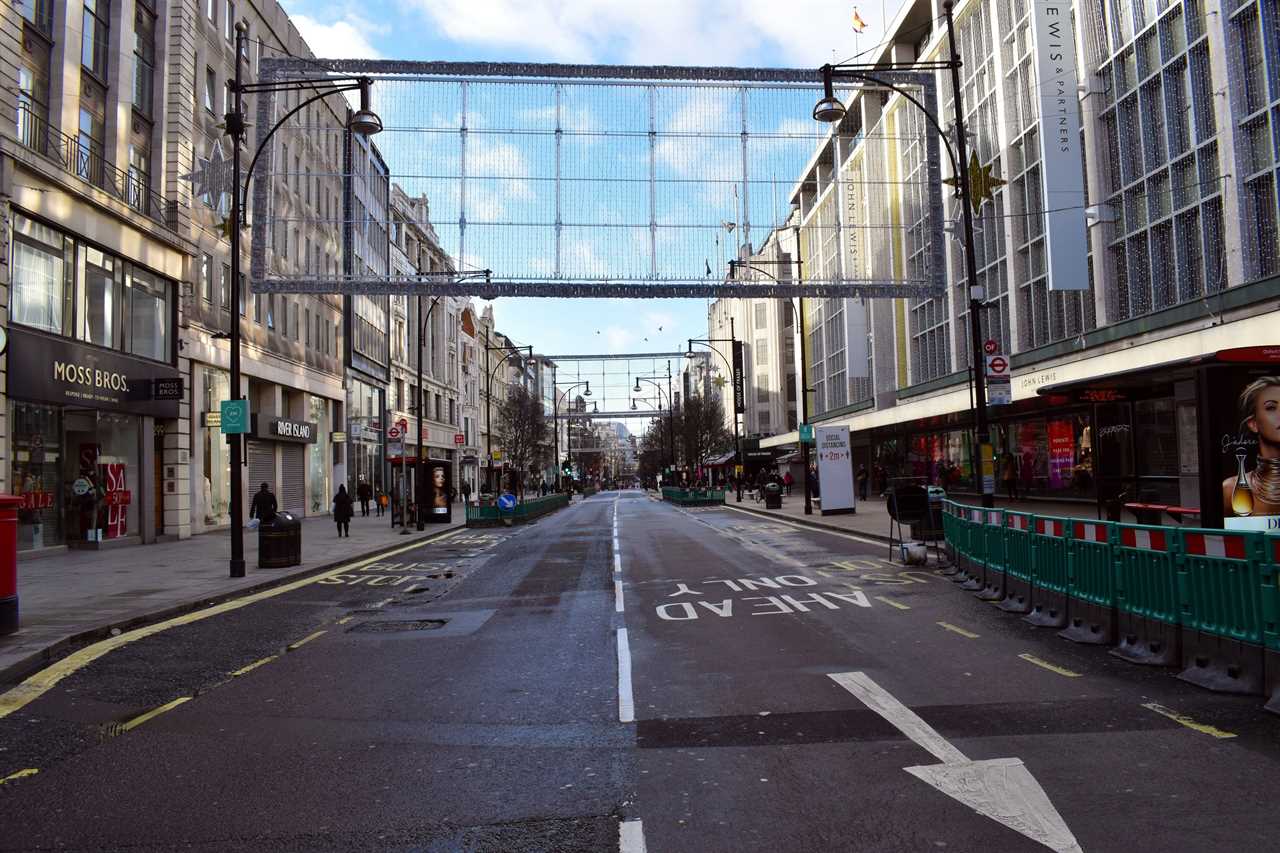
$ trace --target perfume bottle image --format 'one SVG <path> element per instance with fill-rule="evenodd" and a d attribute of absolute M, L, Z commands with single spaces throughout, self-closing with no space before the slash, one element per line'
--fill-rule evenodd
<path fill-rule="evenodd" d="M 1238 517 L 1247 517 L 1252 515 L 1254 507 L 1253 493 L 1249 482 L 1245 467 L 1246 452 L 1243 448 L 1236 452 L 1237 466 L 1237 479 L 1231 494 L 1231 508 L 1234 515 Z"/>

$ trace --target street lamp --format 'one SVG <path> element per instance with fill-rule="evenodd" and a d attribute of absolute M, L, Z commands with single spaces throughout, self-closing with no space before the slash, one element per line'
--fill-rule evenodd
<path fill-rule="evenodd" d="M 240 268 L 242 188 L 251 179 L 256 164 L 275 132 L 293 116 L 314 102 L 334 94 L 359 90 L 361 107 L 348 118 L 348 130 L 363 137 L 382 131 L 381 119 L 370 109 L 370 88 L 373 80 L 366 78 L 323 78 L 246 84 L 242 82 L 242 58 L 245 54 L 248 25 L 243 21 L 236 24 L 236 64 L 234 81 L 231 85 L 233 100 L 231 111 L 224 116 L 226 134 L 230 137 L 232 149 L 231 209 L 227 224 L 230 247 L 230 303 L 234 306 L 240 304 Z M 319 90 L 316 94 L 302 101 L 279 120 L 263 138 L 251 160 L 241 182 L 241 149 L 247 132 L 243 108 L 243 94 Z M 242 433 L 230 433 L 228 437 L 231 462 L 231 485 L 230 508 L 231 542 L 230 577 L 245 577 L 243 513 Z M 240 320 L 233 308 L 230 335 L 230 382 L 234 399 L 241 399 Z"/>
<path fill-rule="evenodd" d="M 492 381 L 497 370 L 513 357 L 518 358 L 521 351 L 528 351 L 527 362 L 533 362 L 532 346 L 502 346 L 494 347 L 489 345 L 489 336 L 486 328 L 486 367 L 488 362 L 488 352 L 493 351 L 500 351 L 506 353 L 492 370 L 487 370 L 486 387 L 486 423 L 487 427 L 486 444 L 486 452 L 488 456 L 488 466 L 486 470 L 485 486 L 486 492 L 490 492 L 492 487 L 492 470 L 493 466 L 492 443 L 493 428 L 491 415 Z"/>
<path fill-rule="evenodd" d="M 731 339 L 688 339 L 688 350 L 685 354 L 687 358 L 693 358 L 697 353 L 692 346 L 696 343 L 704 345 L 723 360 L 733 381 L 734 389 L 733 418 L 734 426 L 735 460 L 736 498 L 737 502 L 742 502 L 743 495 L 742 484 L 742 474 L 737 470 L 742 464 L 741 442 L 740 438 L 736 400 L 737 392 L 737 378 L 734 374 L 733 367 L 721 352 L 711 344 L 730 342 L 736 352 L 737 343 L 733 327 L 733 319 L 731 316 Z"/>
<path fill-rule="evenodd" d="M 911 65 L 911 70 L 925 72 L 949 70 L 953 89 L 953 121 L 955 128 L 955 145 L 954 150 L 937 117 L 910 93 L 884 78 L 885 68 L 872 65 L 826 65 L 822 66 L 824 94 L 813 109 L 814 120 L 830 123 L 838 122 L 845 116 L 845 106 L 834 96 L 832 83 L 834 76 L 867 82 L 893 90 L 920 109 L 937 131 L 950 156 L 961 202 L 964 239 L 966 273 L 969 289 L 969 312 L 974 394 L 974 413 L 979 457 L 975 472 L 980 482 L 983 507 L 994 507 L 994 478 L 985 476 L 990 452 L 990 428 L 987 407 L 985 374 L 980 312 L 984 307 L 985 291 L 977 282 L 976 248 L 973 229 L 967 143 L 960 73 L 961 63 L 954 35 L 953 0 L 945 0 L 942 4 L 945 16 L 950 54 L 948 61 L 919 63 Z"/>
<path fill-rule="evenodd" d="M 666 400 L 668 415 L 668 440 L 669 464 L 672 469 L 675 465 L 674 452 L 673 419 L 674 415 L 673 404 L 670 391 L 670 367 L 666 377 L 668 381 L 668 388 Z M 638 394 L 641 390 L 639 382 L 643 381 L 654 386 L 658 390 L 660 404 L 662 400 L 662 388 L 654 379 L 662 377 L 643 377 L 637 376 L 633 391 Z"/>
<path fill-rule="evenodd" d="M 553 413 L 553 430 L 555 434 L 556 460 L 556 472 L 557 492 L 562 490 L 562 468 L 559 455 L 558 411 L 564 398 L 572 388 L 585 384 L 586 388 L 583 396 L 591 397 L 590 380 L 585 380 L 571 383 L 555 383 L 556 387 L 567 385 L 563 393 L 556 397 Z M 571 443 L 571 430 L 566 437 L 568 442 Z M 566 448 L 571 462 L 571 448 Z"/>

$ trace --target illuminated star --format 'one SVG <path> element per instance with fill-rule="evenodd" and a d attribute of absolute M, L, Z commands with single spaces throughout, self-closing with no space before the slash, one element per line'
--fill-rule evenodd
<path fill-rule="evenodd" d="M 221 145 L 215 141 L 208 157 L 197 158 L 198 169 L 179 178 L 190 182 L 193 186 L 193 195 L 206 200 L 209 207 L 217 208 L 222 195 L 230 192 L 232 183 L 231 164 L 223 155 Z"/>
<path fill-rule="evenodd" d="M 985 200 L 994 200 L 993 191 L 1007 182 L 991 174 L 995 164 L 984 166 L 980 165 L 976 152 L 972 152 L 968 169 L 968 178 L 971 207 L 976 214 Z M 943 180 L 945 184 L 959 189 L 960 181 L 958 176 Z"/>

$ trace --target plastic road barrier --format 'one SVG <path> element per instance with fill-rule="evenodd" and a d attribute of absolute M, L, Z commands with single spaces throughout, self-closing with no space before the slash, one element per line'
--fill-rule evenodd
<path fill-rule="evenodd" d="M 1116 603 L 1118 614 L 1118 645 L 1110 653 L 1132 662 L 1150 665 L 1172 666 L 1181 662 L 1181 637 L 1179 629 L 1178 544 L 1174 530 L 1152 525 L 1119 524 L 1119 541 L 1116 545 Z"/>
<path fill-rule="evenodd" d="M 1261 571 L 1262 595 L 1262 614 L 1264 627 L 1265 657 L 1265 679 L 1264 694 L 1268 699 L 1266 706 L 1267 710 L 1280 714 L 1280 584 L 1280 534 L 1274 533 L 1265 536 L 1264 559 Z"/>
<path fill-rule="evenodd" d="M 1032 551 L 1033 579 L 1031 590 L 1031 611 L 1023 620 L 1036 626 L 1061 629 L 1068 625 L 1068 605 L 1070 541 L 1070 519 L 1045 516 L 1034 516 L 1032 533 Z"/>
<path fill-rule="evenodd" d="M 1068 626 L 1058 635 L 1079 643 L 1109 645 L 1113 643 L 1116 635 L 1115 585 L 1115 557 L 1113 545 L 1117 538 L 1116 525 L 1109 522 L 1072 520 L 1068 562 Z"/>
<path fill-rule="evenodd" d="M 1264 627 L 1262 611 L 1265 537 L 1262 533 L 1198 529 L 1181 529 L 1176 531 L 1180 544 L 1183 583 L 1180 589 L 1183 680 L 1217 691 L 1258 695 L 1264 688 Z"/>
<path fill-rule="evenodd" d="M 1032 514 L 1005 510 L 1005 536 L 1006 558 L 1005 564 L 1006 584 L 1006 597 L 997 606 L 1007 612 L 1025 614 L 1031 610 L 1032 589 L 1035 561 L 1033 553 L 1033 537 L 1032 532 L 1035 518 Z"/>
<path fill-rule="evenodd" d="M 983 521 L 981 529 L 983 540 L 982 551 L 984 566 L 984 586 L 975 594 L 980 600 L 1001 602 L 1005 597 L 1006 543 L 1006 533 L 1003 509 L 983 509 L 982 513 Z"/>

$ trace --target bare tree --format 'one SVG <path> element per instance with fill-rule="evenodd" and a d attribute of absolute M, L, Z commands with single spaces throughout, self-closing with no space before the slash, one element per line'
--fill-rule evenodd
<path fill-rule="evenodd" d="M 675 428 L 678 442 L 682 447 L 685 464 L 691 467 L 702 465 L 713 455 L 724 452 L 732 447 L 732 434 L 724 427 L 723 408 L 717 399 L 698 396 L 689 396 L 677 411 Z"/>
<path fill-rule="evenodd" d="M 508 460 L 512 479 L 511 490 L 523 497 L 525 474 L 537 460 L 546 437 L 547 425 L 540 400 L 520 384 L 512 388 L 507 398 L 501 404 L 498 411 L 498 436 Z"/>

